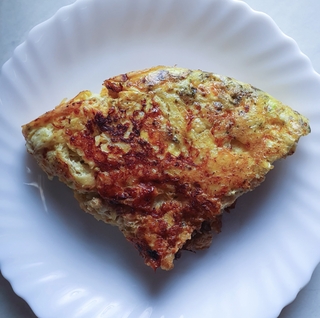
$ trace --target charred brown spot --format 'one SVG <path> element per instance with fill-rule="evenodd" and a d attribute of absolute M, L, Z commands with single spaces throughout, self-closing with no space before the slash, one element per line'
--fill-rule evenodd
<path fill-rule="evenodd" d="M 112 82 L 108 80 L 106 80 L 105 79 L 104 84 L 107 89 L 112 91 L 113 92 L 118 93 L 123 90 L 123 87 L 121 83 Z"/>
<path fill-rule="evenodd" d="M 49 150 L 47 147 L 46 147 L 42 149 L 42 155 L 45 160 L 47 156 L 47 154 Z"/>
<path fill-rule="evenodd" d="M 101 111 L 98 111 L 95 115 L 94 119 L 96 123 L 100 130 L 100 131 L 104 131 L 106 130 L 105 126 L 107 125 L 105 124 L 111 124 L 112 122 L 111 118 L 105 117 L 103 115 Z"/>
<path fill-rule="evenodd" d="M 157 251 L 155 250 L 147 250 L 148 255 L 153 259 L 156 260 L 158 260 L 160 257 Z"/>
<path fill-rule="evenodd" d="M 207 221 L 206 221 L 202 222 L 202 223 L 200 231 L 207 231 L 207 232 L 211 231 L 211 227 L 209 222 Z"/>
<path fill-rule="evenodd" d="M 113 117 L 112 118 L 113 110 L 111 109 L 108 114 L 107 117 L 104 116 L 101 111 L 100 111 L 95 114 L 94 121 L 98 127 L 101 132 L 106 132 L 111 135 L 109 136 L 118 137 L 123 137 L 124 135 L 127 131 L 129 127 L 129 123 L 121 124 L 114 125 L 113 123 L 118 121 Z M 115 139 L 116 143 L 117 139 Z"/>
<path fill-rule="evenodd" d="M 94 132 L 94 121 L 91 119 L 89 119 L 86 124 L 85 126 L 86 126 L 88 133 L 89 134 L 93 134 Z"/>
<path fill-rule="evenodd" d="M 123 89 L 122 83 L 120 82 L 113 82 L 109 80 L 105 80 L 104 82 L 104 86 L 108 89 L 109 94 L 112 98 L 116 98 L 118 97 L 118 93 L 122 91 Z"/>
<path fill-rule="evenodd" d="M 122 74 L 121 76 L 121 80 L 124 82 L 128 80 L 129 79 L 127 75 L 128 74 Z"/>
<path fill-rule="evenodd" d="M 140 132 L 138 128 L 134 127 L 133 130 L 133 134 L 134 132 L 135 136 L 140 136 Z"/>
<path fill-rule="evenodd" d="M 218 111 L 221 111 L 223 108 L 223 104 L 220 102 L 214 102 L 215 109 Z"/>
<path fill-rule="evenodd" d="M 143 108 L 147 107 L 146 106 L 146 99 L 145 99 L 141 100 L 142 109 Z"/>

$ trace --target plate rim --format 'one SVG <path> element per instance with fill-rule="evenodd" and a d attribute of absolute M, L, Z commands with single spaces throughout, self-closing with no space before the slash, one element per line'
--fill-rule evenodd
<path fill-rule="evenodd" d="M 12 57 L 3 64 L 0 71 L 0 76 L 1 78 L 4 69 L 8 67 L 11 62 L 19 53 L 30 39 L 35 31 L 40 29 L 47 25 L 54 23 L 54 22 L 64 10 L 70 10 L 75 7 L 87 3 L 91 2 L 93 0 L 76 0 L 74 3 L 64 6 L 57 10 L 53 16 L 46 20 L 40 23 L 35 26 L 29 31 L 25 41 L 24 41 L 16 47 L 12 55 Z M 308 56 L 301 51 L 296 41 L 292 38 L 288 36 L 279 28 L 275 22 L 270 16 L 265 13 L 253 9 L 245 2 L 241 0 L 222 0 L 237 3 L 239 3 L 243 6 L 253 14 L 258 14 L 268 20 L 281 34 L 283 36 L 294 45 L 301 55 L 309 64 L 314 74 L 320 79 L 320 75 L 313 69 L 312 63 Z M 3 265 L 6 261 L 0 253 L 0 267 L 3 275 L 10 283 L 15 293 L 19 296 L 26 300 L 34 312 L 36 312 L 33 308 L 33 301 L 29 300 L 28 294 L 21 292 L 17 286 L 16 278 L 9 275 L 7 275 L 7 271 L 2 269 Z M 301 281 L 301 288 L 295 292 L 295 295 L 288 300 L 287 300 L 285 305 L 280 308 L 279 314 L 284 307 L 295 299 L 298 293 L 310 280 L 314 270 L 317 265 L 320 261 L 320 252 L 315 262 L 308 267 L 312 268 L 311 272 L 305 274 L 305 277 Z M 208 0 L 211 1 L 221 1 L 219 0 Z"/>

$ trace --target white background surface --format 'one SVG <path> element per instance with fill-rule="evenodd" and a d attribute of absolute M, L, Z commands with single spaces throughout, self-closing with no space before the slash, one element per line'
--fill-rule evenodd
<path fill-rule="evenodd" d="M 316 71 L 320 73 L 320 44 L 319 40 L 320 28 L 319 11 L 320 13 L 320 2 L 317 0 L 247 0 L 246 2 L 255 10 L 262 11 L 270 15 L 282 30 L 286 34 L 296 40 L 302 52 L 306 54 L 311 60 Z M 57 0 L 53 1 L 35 0 L 0 0 L 0 65 L 10 58 L 15 47 L 24 41 L 29 30 L 34 26 L 52 16 L 61 6 L 73 3 L 73 0 Z M 313 276 L 311 281 L 299 294 L 296 300 L 282 311 L 280 318 L 311 318 L 320 317 L 320 267 L 318 266 Z M 0 280 L 0 317 L 9 318 L 18 317 L 31 318 L 35 316 L 25 302 L 14 294 L 8 282 L 1 275 Z"/>

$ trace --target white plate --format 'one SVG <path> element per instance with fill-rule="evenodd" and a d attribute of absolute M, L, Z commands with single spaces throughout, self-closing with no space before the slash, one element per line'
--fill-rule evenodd
<path fill-rule="evenodd" d="M 227 318 L 275 318 L 284 306 L 294 298 L 301 287 L 306 284 L 320 258 L 320 215 L 317 201 L 320 187 L 317 177 L 319 170 L 320 111 L 318 107 L 320 80 L 308 60 L 299 50 L 295 42 L 285 36 L 268 16 L 252 11 L 245 3 L 228 0 L 161 0 L 81 0 L 70 6 L 62 8 L 54 17 L 33 29 L 26 42 L 17 48 L 12 59 L 5 64 L 0 75 L 0 152 L 0 171 L 1 175 L 0 196 L 0 259 L 2 272 L 10 281 L 15 291 L 27 301 L 38 316 L 44 318 L 102 317 L 141 318 L 157 317 L 176 318 L 212 317 Z M 117 229 L 97 221 L 80 210 L 69 189 L 55 180 L 50 182 L 26 152 L 20 126 L 55 106 L 65 97 L 70 98 L 86 88 L 99 93 L 103 79 L 125 72 L 154 66 L 159 64 L 205 70 L 231 76 L 261 88 L 311 119 L 312 134 L 302 139 L 294 156 L 278 163 L 262 186 L 238 200 L 237 208 L 224 217 L 223 233 L 216 236 L 210 249 L 196 254 L 184 253 L 171 272 L 153 271 L 143 264 L 143 260 Z"/>

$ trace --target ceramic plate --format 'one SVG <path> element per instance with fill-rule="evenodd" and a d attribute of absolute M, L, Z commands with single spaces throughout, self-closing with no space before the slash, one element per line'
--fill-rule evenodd
<path fill-rule="evenodd" d="M 318 106 L 320 82 L 309 61 L 299 50 L 295 42 L 283 34 L 268 16 L 252 11 L 245 3 L 229 0 L 161 0 L 80 0 L 72 5 L 63 8 L 52 18 L 33 29 L 25 42 L 16 49 L 12 58 L 3 66 L 0 77 L 1 132 L 0 137 L 0 168 L 1 174 L 0 195 L 0 253 L 1 269 L 5 277 L 9 279 L 16 293 L 26 299 L 36 314 L 43 318 L 107 317 L 124 318 L 210 318 L 275 318 L 284 306 L 293 300 L 300 288 L 306 284 L 320 258 L 320 217 L 318 199 L 320 187 L 317 177 L 319 170 L 320 111 Z M 216 236 L 210 249 L 194 254 L 185 252 L 171 272 L 153 271 L 144 265 L 143 260 L 117 229 L 97 221 L 80 210 L 70 190 L 56 180 L 49 181 L 26 152 L 20 126 L 58 105 L 63 98 L 71 98 L 84 89 L 99 92 L 104 79 L 126 72 L 146 68 L 158 65 L 176 66 L 224 74 L 261 88 L 311 119 L 312 134 L 301 139 L 295 155 L 277 163 L 261 187 L 239 199 L 237 208 L 224 216 L 222 233 Z"/>

